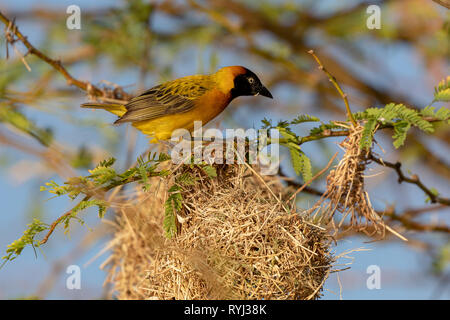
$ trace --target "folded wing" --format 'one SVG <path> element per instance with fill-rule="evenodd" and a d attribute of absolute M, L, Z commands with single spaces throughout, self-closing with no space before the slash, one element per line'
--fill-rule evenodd
<path fill-rule="evenodd" d="M 182 113 L 192 110 L 195 106 L 195 101 L 203 95 L 209 90 L 213 89 L 214 83 L 210 80 L 209 76 L 191 76 L 164 83 L 154 87 L 134 98 L 125 106 L 127 110 L 125 114 L 114 123 L 118 124 L 128 122 L 134 122 L 150 120 L 168 115 Z"/>

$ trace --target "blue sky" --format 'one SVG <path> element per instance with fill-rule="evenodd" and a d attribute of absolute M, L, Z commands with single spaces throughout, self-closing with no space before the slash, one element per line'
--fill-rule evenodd
<path fill-rule="evenodd" d="M 429 266 L 429 259 L 422 251 L 408 248 L 399 240 L 388 242 L 365 243 L 366 237 L 352 237 L 339 242 L 333 249 L 337 254 L 354 249 L 363 248 L 368 250 L 349 253 L 354 259 L 349 270 L 339 273 L 339 282 L 335 273 L 331 275 L 325 286 L 325 299 L 339 299 L 340 281 L 343 299 L 427 299 L 432 298 L 441 281 L 425 272 Z M 27 248 L 20 257 L 0 270 L 0 298 L 15 298 L 36 293 L 43 280 L 53 272 L 54 263 L 71 252 L 89 231 L 86 227 L 73 223 L 70 236 L 64 234 L 59 228 L 50 242 L 36 256 L 32 248 Z M 35 206 L 42 205 L 46 221 L 52 221 L 72 205 L 65 199 L 54 199 L 46 201 L 48 194 L 39 194 L 39 188 L 49 177 L 41 176 L 19 184 L 15 183 L 7 168 L 0 166 L 0 192 L 3 206 L 0 221 L 2 228 L 0 235 L 0 250 L 4 251 L 7 245 L 19 237 L 31 219 L 29 213 Z M 108 239 L 92 242 L 89 250 L 80 256 L 66 259 L 62 264 L 63 271 L 66 265 L 75 264 L 82 267 L 82 290 L 67 290 L 65 284 L 67 275 L 62 272 L 47 298 L 80 299 L 98 298 L 102 296 L 105 273 L 98 268 L 108 254 L 85 266 L 101 249 Z M 398 185 L 395 178 L 391 177 L 383 184 L 383 188 L 378 188 L 371 194 L 377 205 L 396 203 L 401 208 L 423 205 L 425 196 L 414 186 L 404 184 Z M 390 48 L 390 57 L 381 59 L 391 68 L 403 71 L 402 76 L 412 80 L 423 75 L 423 66 L 413 62 L 414 56 L 403 47 Z M 69 5 L 76 4 L 82 8 L 105 7 L 116 5 L 117 1 L 32 1 L 19 0 L 0 5 L 0 9 L 4 9 L 17 11 L 26 8 L 49 6 L 63 10 Z M 137 73 L 133 71 L 124 72 L 107 70 L 106 66 L 93 71 L 85 66 L 71 70 L 78 77 L 93 81 L 105 79 L 124 85 L 136 83 Z M 74 126 L 56 125 L 56 133 L 62 139 L 70 137 L 72 143 L 79 145 L 99 141 L 98 133 L 87 128 L 81 131 Z M 23 33 L 29 36 L 29 40 L 37 46 L 46 37 L 34 22 L 17 21 Z M 378 265 L 381 269 L 381 290 L 369 290 L 366 285 L 367 275 L 366 270 L 369 265 Z M 236 114 L 235 118 L 246 118 L 251 114 L 253 121 L 249 126 L 258 125 L 261 119 L 272 116 L 275 122 L 280 115 L 276 113 L 269 115 L 255 112 L 245 107 L 232 109 Z M 436 180 L 425 170 L 419 167 L 411 167 L 426 181 L 431 181 L 440 190 L 449 191 L 448 182 Z M 0 155 L 12 159 L 14 163 L 26 160 L 29 156 L 12 149 L 0 145 Z M 43 126 L 54 123 L 56 119 L 35 110 L 27 110 L 27 114 Z M 96 229 L 100 224 L 95 211 L 90 210 L 83 215 L 89 228 Z M 432 88 L 425 87 L 414 91 L 414 95 L 425 104 L 429 101 L 432 94 Z M 197 62 L 189 65 L 178 63 L 176 71 L 183 75 L 196 73 Z M 220 56 L 220 65 L 241 64 L 240 57 L 232 54 Z M 278 88 L 272 93 L 282 99 L 289 99 L 290 94 L 297 97 L 290 88 Z M 98 117 L 105 120 L 105 125 L 112 122 L 114 117 L 105 113 L 98 113 Z M 146 138 L 139 135 L 137 151 L 145 149 Z M 370 179 L 369 187 L 378 185 L 383 178 Z M 305 152 L 313 154 L 317 149 L 313 145 L 305 147 Z M 447 289 L 439 298 L 450 299 L 450 293 Z M 126 137 L 126 128 L 113 128 Z M 368 47 L 373 53 L 374 64 L 379 58 L 376 51 Z M 402 191 L 402 199 L 395 198 L 400 187 Z M 395 156 L 387 146 L 387 158 Z M 433 241 L 441 241 L 445 239 L 433 235 Z M 148 79 L 147 84 L 152 86 L 154 79 Z M 340 263 L 348 263 L 349 259 L 340 259 Z M 83 103 L 71 100 L 62 103 Z M 271 103 L 276 107 L 276 100 L 263 103 Z M 160 23 L 164 23 L 164 18 L 160 18 Z M 436 152 L 440 152 L 436 145 Z"/>

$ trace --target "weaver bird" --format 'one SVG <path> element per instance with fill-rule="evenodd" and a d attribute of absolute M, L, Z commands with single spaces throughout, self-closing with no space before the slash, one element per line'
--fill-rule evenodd
<path fill-rule="evenodd" d="M 203 126 L 222 112 L 234 98 L 240 96 L 261 95 L 272 99 L 272 95 L 253 72 L 241 66 L 229 66 L 221 69 L 211 75 L 192 75 L 160 84 L 131 99 L 127 104 L 91 103 L 82 104 L 82 107 L 89 108 L 104 109 L 120 117 L 113 124 L 119 124 L 129 122 L 143 133 L 154 138 L 151 142 L 170 139 L 174 130 L 183 128 L 192 132 L 194 128 L 194 121 L 201 121 Z"/>

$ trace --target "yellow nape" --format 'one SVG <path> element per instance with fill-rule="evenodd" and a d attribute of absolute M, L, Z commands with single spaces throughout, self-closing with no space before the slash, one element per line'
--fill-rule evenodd
<path fill-rule="evenodd" d="M 230 66 L 219 69 L 215 74 L 212 75 L 212 76 L 217 84 L 220 91 L 225 94 L 228 94 L 233 87 L 234 89 L 234 80 L 236 76 L 240 74 L 244 74 L 246 71 L 245 67 L 240 66 Z"/>

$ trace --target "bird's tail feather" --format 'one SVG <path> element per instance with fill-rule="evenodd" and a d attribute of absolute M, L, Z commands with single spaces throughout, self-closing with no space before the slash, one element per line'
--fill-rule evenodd
<path fill-rule="evenodd" d="M 124 115 L 127 110 L 125 106 L 120 104 L 104 103 L 85 103 L 80 106 L 83 108 L 99 109 L 103 109 L 112 113 L 120 117 Z"/>

